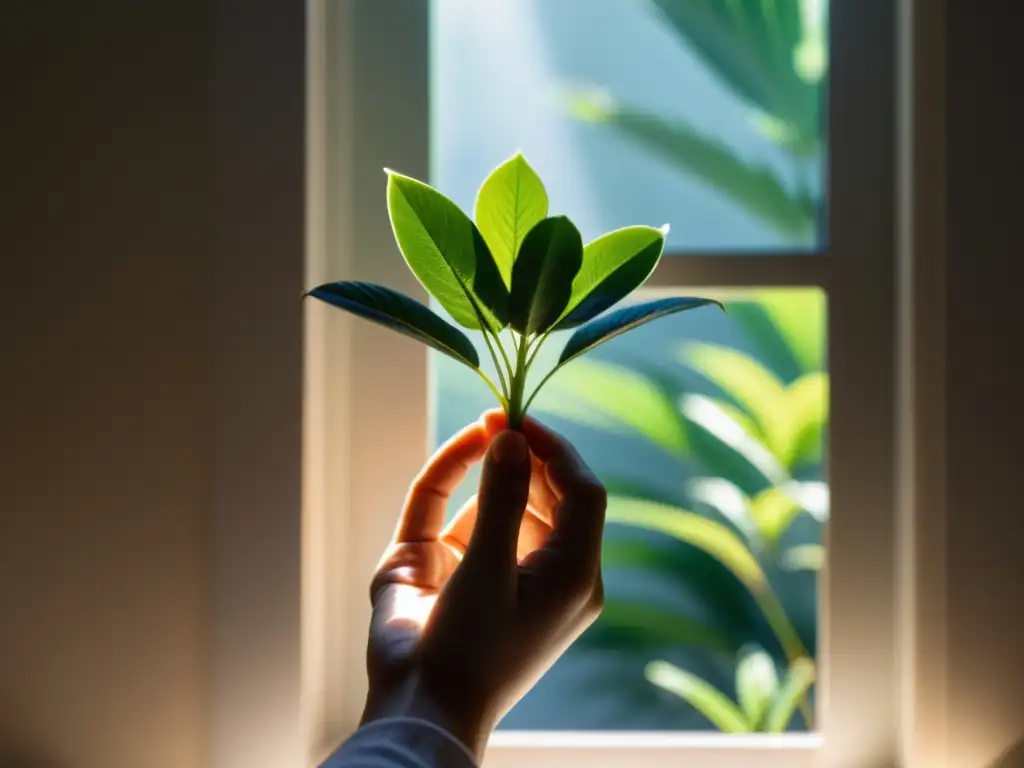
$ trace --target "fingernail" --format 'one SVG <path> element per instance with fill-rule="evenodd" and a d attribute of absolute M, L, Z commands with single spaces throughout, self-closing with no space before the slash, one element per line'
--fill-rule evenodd
<path fill-rule="evenodd" d="M 515 464 L 524 462 L 528 457 L 528 450 L 526 440 L 522 434 L 514 431 L 503 431 L 493 441 L 491 447 L 492 458 L 498 464 Z"/>

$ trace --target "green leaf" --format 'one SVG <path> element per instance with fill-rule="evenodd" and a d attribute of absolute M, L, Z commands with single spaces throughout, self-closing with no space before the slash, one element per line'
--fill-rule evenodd
<path fill-rule="evenodd" d="M 734 203 L 784 236 L 798 243 L 809 243 L 815 231 L 817 220 L 817 202 L 787 189 L 774 170 L 745 162 L 719 141 L 703 134 L 686 122 L 669 120 L 644 110 L 614 104 L 604 98 L 576 94 L 572 108 L 577 117 L 606 124 L 628 140 L 659 156 L 677 169 L 698 179 L 721 193 Z"/>
<path fill-rule="evenodd" d="M 817 142 L 819 129 L 819 98 L 818 81 L 805 78 L 807 69 L 799 54 L 807 38 L 797 2 L 770 0 L 730 0 L 726 2 L 679 2 L 675 0 L 653 0 L 663 17 L 702 59 L 723 83 L 754 108 L 792 126 L 808 142 Z"/>
<path fill-rule="evenodd" d="M 750 508 L 750 500 L 738 486 L 723 477 L 694 478 L 687 485 L 690 497 L 693 501 L 705 504 L 716 510 L 722 518 L 731 523 L 750 543 L 755 550 L 762 547 L 761 533 L 756 524 Z"/>
<path fill-rule="evenodd" d="M 625 297 L 646 281 L 661 257 L 668 229 L 667 225 L 660 229 L 644 226 L 630 226 L 607 233 L 587 244 L 583 252 L 583 263 L 573 283 L 571 297 L 557 326 L 556 330 L 567 330 L 587 322 Z"/>
<path fill-rule="evenodd" d="M 781 733 L 786 730 L 802 698 L 815 681 L 816 671 L 814 662 L 807 658 L 800 658 L 793 661 L 790 665 L 788 673 L 778 693 L 770 706 L 763 723 L 763 731 L 770 733 Z"/>
<path fill-rule="evenodd" d="M 480 368 L 477 351 L 467 336 L 422 304 L 398 292 L 383 286 L 359 282 L 336 282 L 322 285 L 309 291 L 308 295 L 416 339 L 473 368 Z"/>
<path fill-rule="evenodd" d="M 771 701 L 775 698 L 778 688 L 778 677 L 774 662 L 768 653 L 758 648 L 751 648 L 742 653 L 736 672 L 737 695 L 741 706 L 754 731 L 758 729 Z"/>
<path fill-rule="evenodd" d="M 553 379 L 537 400 L 533 408 L 586 425 L 618 432 L 629 431 L 637 433 L 659 447 L 679 457 L 685 456 L 688 444 L 685 428 L 672 396 L 648 377 L 640 375 L 624 367 L 599 361 L 580 360 Z"/>
<path fill-rule="evenodd" d="M 702 679 L 666 661 L 655 661 L 648 664 L 645 670 L 645 676 L 651 683 L 678 696 L 686 701 L 724 733 L 746 733 L 753 730 L 739 707 L 719 690 Z"/>
<path fill-rule="evenodd" d="M 559 216 L 545 219 L 536 225 L 524 238 L 512 270 L 512 285 L 509 301 L 509 323 L 518 333 L 530 335 L 548 330 L 561 316 L 570 298 L 573 280 L 581 266 L 583 258 L 583 245 L 580 233 L 567 217 Z"/>
<path fill-rule="evenodd" d="M 738 411 L 730 408 L 724 403 L 702 395 L 684 394 L 680 399 L 680 408 L 685 418 L 694 450 L 703 461 L 711 463 L 717 471 L 728 477 L 748 493 L 754 493 L 764 487 L 765 481 L 774 484 L 785 483 L 790 477 L 773 453 L 741 418 L 737 418 Z M 757 477 L 752 477 L 745 467 L 756 469 Z M 730 457 L 740 457 L 741 463 L 727 461 Z M 711 438 L 707 441 L 702 439 L 702 432 Z"/>
<path fill-rule="evenodd" d="M 598 630 L 590 640 L 597 640 L 608 646 L 638 648 L 657 648 L 686 646 L 703 648 L 722 653 L 733 652 L 737 644 L 734 640 L 698 621 L 658 606 L 640 604 L 630 600 L 617 600 L 611 599 L 606 601 L 596 625 Z"/>
<path fill-rule="evenodd" d="M 828 420 L 828 375 L 820 371 L 806 374 L 787 387 L 771 372 L 750 356 L 736 350 L 708 344 L 689 344 L 684 347 L 682 359 L 718 386 L 758 424 L 761 438 L 778 462 L 786 469 L 790 469 L 802 460 L 813 459 L 820 448 L 820 438 Z"/>
<path fill-rule="evenodd" d="M 802 508 L 798 501 L 785 491 L 785 486 L 774 486 L 766 489 L 752 499 L 750 503 L 751 512 L 761 534 L 769 544 L 776 544 L 795 518 L 800 514 Z"/>
<path fill-rule="evenodd" d="M 777 417 L 784 391 L 782 382 L 752 357 L 735 349 L 703 343 L 692 343 L 684 346 L 683 361 L 712 381 L 755 421 L 769 443 L 772 439 L 771 428 Z"/>
<path fill-rule="evenodd" d="M 673 297 L 625 307 L 608 314 L 577 329 L 567 342 L 560 356 L 558 366 L 561 366 L 601 344 L 636 327 L 668 315 L 709 305 L 715 305 L 722 309 L 720 302 L 710 299 L 687 297 Z"/>
<path fill-rule="evenodd" d="M 606 518 L 608 522 L 628 525 L 655 531 L 692 545 L 706 552 L 723 564 L 755 595 L 766 592 L 769 588 L 767 578 L 758 561 L 743 541 L 725 525 L 684 510 L 640 499 L 632 499 L 614 496 L 609 498 Z"/>
<path fill-rule="evenodd" d="M 496 333 L 507 325 L 508 290 L 482 236 L 473 223 L 450 199 L 428 185 L 406 176 L 388 170 L 387 200 L 393 230 L 402 254 L 415 276 L 459 324 L 472 329 L 481 329 L 481 320 Z"/>
<path fill-rule="evenodd" d="M 817 544 L 806 544 L 796 546 L 789 549 L 783 554 L 780 560 L 780 564 L 786 571 L 810 571 L 815 572 L 819 571 L 825 566 L 826 550 L 824 546 Z"/>
<path fill-rule="evenodd" d="M 742 330 L 756 352 L 758 359 L 782 381 L 793 381 L 806 371 L 764 307 L 755 300 L 736 299 L 731 297 L 724 302 L 729 316 Z"/>
<path fill-rule="evenodd" d="M 755 291 L 750 298 L 763 308 L 800 363 L 805 373 L 823 370 L 825 363 L 827 322 L 826 297 L 822 289 L 796 288 L 777 288 Z"/>
<path fill-rule="evenodd" d="M 784 408 L 784 426 L 780 429 L 778 449 L 781 461 L 788 466 L 794 466 L 802 461 L 813 461 L 820 458 L 822 436 L 829 419 L 829 375 L 820 371 L 807 374 L 796 381 L 786 390 Z"/>
<path fill-rule="evenodd" d="M 667 584 L 680 595 L 694 597 L 691 604 L 688 599 L 685 620 L 699 619 L 701 625 L 728 638 L 731 643 L 729 653 L 732 658 L 740 649 L 739 639 L 756 640 L 761 646 L 774 642 L 774 638 L 766 627 L 757 605 L 744 584 L 714 556 L 688 542 L 664 536 L 665 541 L 652 541 L 646 538 L 625 536 L 609 536 L 603 543 L 601 560 L 603 569 L 610 574 L 612 569 L 632 571 L 639 578 Z"/>
<path fill-rule="evenodd" d="M 547 193 L 541 180 L 520 152 L 498 166 L 484 181 L 477 194 L 474 217 L 506 284 L 511 285 L 512 269 L 521 245 L 528 232 L 547 216 L 548 206 Z"/>

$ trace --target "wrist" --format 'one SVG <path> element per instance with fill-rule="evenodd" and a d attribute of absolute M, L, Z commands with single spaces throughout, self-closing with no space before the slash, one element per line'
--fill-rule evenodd
<path fill-rule="evenodd" d="M 394 718 L 413 718 L 429 722 L 458 739 L 480 761 L 493 725 L 480 712 L 460 712 L 442 702 L 441 698 L 426 691 L 420 681 L 412 680 L 393 685 L 371 685 L 360 721 L 360 726 L 379 720 Z"/>

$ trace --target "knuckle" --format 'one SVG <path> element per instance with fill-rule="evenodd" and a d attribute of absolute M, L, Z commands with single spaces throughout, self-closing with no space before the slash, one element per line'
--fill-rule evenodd
<path fill-rule="evenodd" d="M 584 608 L 584 614 L 589 623 L 597 619 L 603 609 L 605 598 L 602 578 L 598 575 L 591 587 L 587 601 Z"/>
<path fill-rule="evenodd" d="M 580 502 L 593 507 L 604 509 L 607 504 L 607 491 L 603 484 L 593 478 L 581 478 L 574 490 Z"/>

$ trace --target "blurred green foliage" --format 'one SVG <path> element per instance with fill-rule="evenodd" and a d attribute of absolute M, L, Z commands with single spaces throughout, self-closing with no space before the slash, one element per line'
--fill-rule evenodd
<path fill-rule="evenodd" d="M 689 478 L 674 496 L 611 473 L 601 477 L 609 489 L 608 525 L 655 536 L 608 536 L 604 552 L 604 567 L 664 579 L 699 599 L 699 606 L 676 610 L 634 599 L 609 598 L 603 616 L 580 643 L 593 649 L 642 651 L 647 654 L 646 681 L 685 700 L 715 726 L 728 731 L 785 730 L 797 707 L 804 728 L 814 727 L 809 693 L 815 673 L 817 591 L 813 576 L 825 562 L 820 533 L 828 514 L 828 488 L 821 479 L 822 445 L 828 422 L 828 376 L 824 369 L 825 294 L 815 289 L 769 289 L 726 296 L 729 322 L 737 324 L 757 356 L 734 348 L 693 341 L 682 345 L 671 373 L 639 361 L 629 367 L 600 360 L 577 361 L 554 377 L 534 408 L 590 428 L 642 438 L 677 461 L 680 478 Z M 737 703 L 698 676 L 659 657 L 660 652 L 690 648 L 734 664 Z M 752 692 L 752 669 L 761 675 L 757 697 Z M 702 380 L 706 393 L 697 393 L 687 380 Z M 790 533 L 799 520 L 806 530 L 796 540 Z"/>
<path fill-rule="evenodd" d="M 793 171 L 785 178 L 768 166 L 752 164 L 686 120 L 658 114 L 640 105 L 618 102 L 597 86 L 569 88 L 565 104 L 579 120 L 604 124 L 628 140 L 658 155 L 673 167 L 715 189 L 794 244 L 809 245 L 816 239 L 821 202 L 819 190 L 810 178 L 822 148 L 821 130 L 822 92 L 827 73 L 827 0 L 648 0 L 653 13 L 704 63 L 708 71 L 751 110 L 751 126 L 785 152 Z"/>

